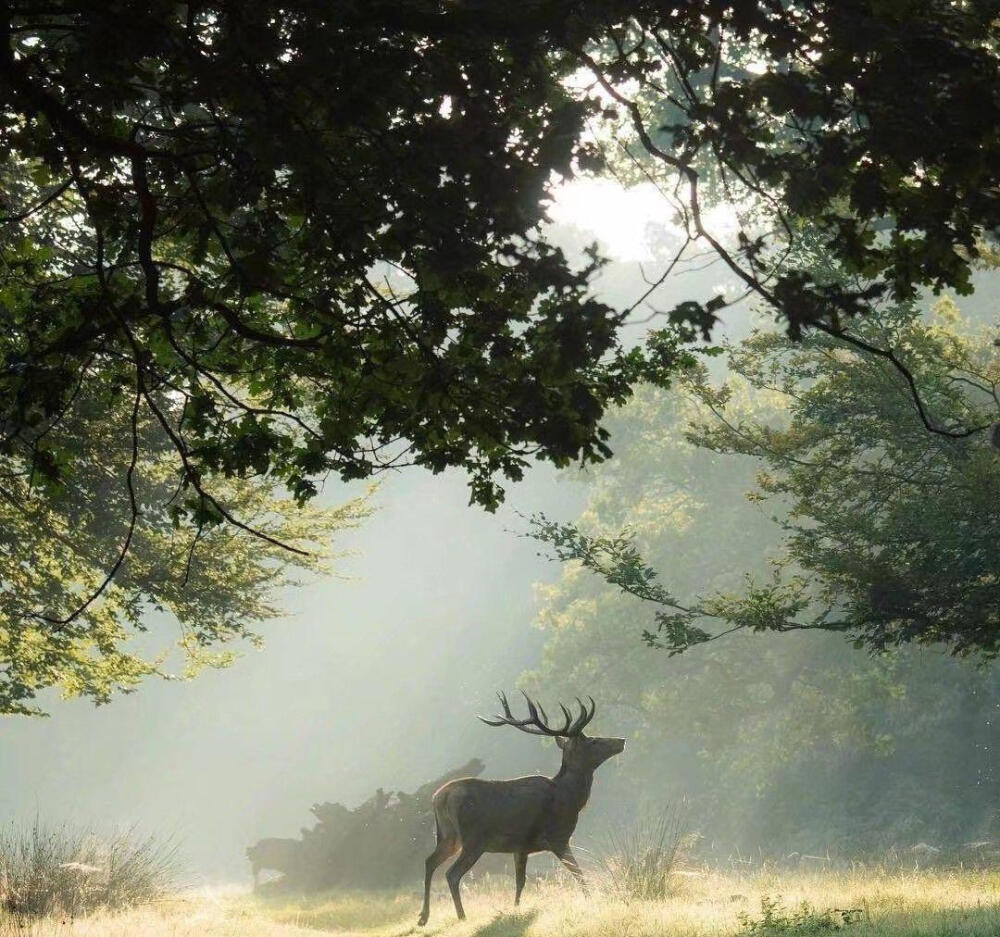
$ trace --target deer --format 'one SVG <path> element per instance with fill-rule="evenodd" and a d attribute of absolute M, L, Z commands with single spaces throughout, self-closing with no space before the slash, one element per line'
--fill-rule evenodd
<path fill-rule="evenodd" d="M 436 848 L 426 859 L 423 906 L 418 919 L 418 927 L 428 923 L 431 881 L 436 868 L 457 853 L 457 858 L 445 874 L 459 920 L 466 919 L 460 892 L 460 881 L 485 852 L 513 854 L 515 866 L 515 906 L 519 904 L 525 882 L 527 858 L 532 853 L 551 851 L 573 875 L 587 896 L 587 884 L 569 843 L 581 812 L 589 799 L 595 770 L 605 761 L 624 750 L 625 739 L 588 737 L 582 732 L 595 716 L 596 706 L 591 697 L 589 709 L 578 697 L 579 713 L 575 715 L 560 702 L 564 721 L 553 729 L 543 707 L 524 694 L 529 715 L 524 720 L 514 717 L 505 693 L 497 693 L 504 714 L 491 718 L 477 717 L 488 726 L 510 726 L 528 734 L 553 738 L 563 754 L 560 769 L 553 778 L 537 775 L 505 780 L 462 778 L 443 784 L 432 797 L 436 829 Z"/>

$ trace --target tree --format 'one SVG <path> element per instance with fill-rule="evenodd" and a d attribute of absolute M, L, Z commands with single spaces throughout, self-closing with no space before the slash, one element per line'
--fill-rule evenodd
<path fill-rule="evenodd" d="M 192 530 L 176 523 L 171 508 L 181 493 L 172 463 L 170 442 L 151 418 L 140 419 L 132 396 L 119 394 L 111 409 L 102 409 L 116 396 L 108 390 L 93 397 L 78 396 L 72 413 L 51 431 L 47 443 L 53 453 L 74 451 L 74 469 L 54 487 L 41 472 L 37 478 L 6 478 L 0 488 L 0 551 L 4 559 L 0 600 L 0 714 L 38 714 L 37 693 L 50 688 L 105 704 L 116 691 L 129 692 L 150 675 L 191 677 L 205 666 L 226 666 L 234 657 L 226 647 L 239 639 L 258 643 L 255 627 L 281 614 L 274 593 L 306 572 L 327 569 L 334 558 L 330 537 L 356 525 L 370 510 L 364 497 L 336 507 L 299 506 L 269 480 L 225 480 L 218 485 L 219 494 L 263 535 L 255 537 L 233 526 L 207 524 Z M 171 627 L 178 629 L 174 640 L 166 637 Z M 294 545 L 296 553 L 280 547 L 280 543 Z"/>
<path fill-rule="evenodd" d="M 540 232 L 553 182 L 600 162 L 589 128 L 614 103 L 650 157 L 681 181 L 690 239 L 709 244 L 797 333 L 806 326 L 862 342 L 844 323 L 886 293 L 905 298 L 923 283 L 964 289 L 981 240 L 996 226 L 996 49 L 990 5 L 944 1 L 755 3 L 534 0 L 524 8 L 482 0 L 378 0 L 374 2 L 116 3 L 15 0 L 0 19 L 0 164 L 3 264 L 0 268 L 0 478 L 46 479 L 41 491 L 54 493 L 85 467 L 74 439 L 54 433 L 85 398 L 101 413 L 126 394 L 140 420 L 160 426 L 182 494 L 168 507 L 173 520 L 193 532 L 223 522 L 265 538 L 226 499 L 226 479 L 264 477 L 306 503 L 328 472 L 352 480 L 410 461 L 436 471 L 455 465 L 470 473 L 472 499 L 492 509 L 502 497 L 501 478 L 518 479 L 532 458 L 595 463 L 610 454 L 601 416 L 641 379 L 664 381 L 690 358 L 684 344 L 710 330 L 724 301 L 680 303 L 645 351 L 622 348 L 617 329 L 632 309 L 611 309 L 588 293 L 599 258 L 575 268 Z M 777 238 L 744 231 L 738 252 L 728 251 L 702 223 L 700 173 L 706 157 L 715 163 L 721 191 L 751 191 L 761 204 L 776 205 Z M 774 266 L 801 221 L 822 229 L 830 249 L 863 283 L 817 283 L 795 269 Z M 938 426 L 909 384 L 926 428 L 956 438 L 983 432 L 983 425 Z M 905 365 L 892 348 L 870 349 L 906 375 Z M 580 87 L 581 69 L 592 73 L 601 94 Z M 128 498 L 125 529 L 136 518 Z"/>
<path fill-rule="evenodd" d="M 590 268 L 577 272 L 535 232 L 549 175 L 586 153 L 573 132 L 584 110 L 558 83 L 567 66 L 543 35 L 526 41 L 465 26 L 437 35 L 421 27 L 422 3 L 237 5 L 17 3 L 3 10 L 0 49 L 0 485 L 6 550 L 0 571 L 1 709 L 16 712 L 47 685 L 105 700 L 113 689 L 132 687 L 159 664 L 124 647 L 154 607 L 174 612 L 193 660 L 272 614 L 270 593 L 288 571 L 318 562 L 327 534 L 356 519 L 362 506 L 296 515 L 329 471 L 353 480 L 411 459 L 436 471 L 457 464 L 472 474 L 473 499 L 492 508 L 502 496 L 494 475 L 518 476 L 533 453 L 558 463 L 607 454 L 598 420 L 606 402 L 624 397 L 638 360 L 617 347 L 615 312 L 585 295 Z"/>
<path fill-rule="evenodd" d="M 704 835 L 703 848 L 723 860 L 736 848 L 778 857 L 794 851 L 842 858 L 925 842 L 944 847 L 995 837 L 995 712 L 1000 700 L 1000 670 L 909 644 L 874 655 L 859 654 L 838 634 L 821 631 L 751 634 L 744 630 L 671 656 L 651 652 L 640 638 L 645 622 L 636 598 L 589 572 L 585 560 L 567 563 L 557 581 L 541 588 L 538 622 L 546 638 L 539 667 L 521 678 L 527 690 L 557 699 L 589 692 L 601 701 L 616 732 L 628 735 L 629 771 L 615 780 L 625 789 L 613 800 L 655 812 L 686 799 L 690 828 Z M 783 551 L 783 506 L 748 500 L 745 493 L 765 464 L 756 456 L 715 452 L 688 438 L 687 426 L 700 415 L 696 401 L 686 393 L 645 387 L 607 422 L 620 454 L 593 471 L 587 505 L 575 526 L 590 542 L 615 541 L 626 528 L 633 548 L 683 596 L 735 592 L 744 585 L 746 572 L 763 577 Z M 747 393 L 734 381 L 730 403 L 759 420 L 776 418 L 783 401 L 779 395 Z"/>
<path fill-rule="evenodd" d="M 679 219 L 687 238 L 644 299 L 685 259 L 691 245 L 709 246 L 725 263 L 741 287 L 786 321 L 791 337 L 810 329 L 836 336 L 885 359 L 905 376 L 925 430 L 952 438 L 984 433 L 991 424 L 944 425 L 927 409 L 918 384 L 893 346 L 874 344 L 852 328 L 851 320 L 887 301 L 914 301 L 921 287 L 972 292 L 971 269 L 984 250 L 983 237 L 995 239 L 1000 212 L 996 175 L 1000 145 L 1000 104 L 994 92 L 999 74 L 996 7 L 991 3 L 922 1 L 893 3 L 849 2 L 760 3 L 739 5 L 671 4 L 609 26 L 596 51 L 579 53 L 593 77 L 592 90 L 607 103 L 612 168 L 621 176 L 652 181 Z M 706 339 L 727 299 L 721 294 L 704 303 L 690 298 L 663 312 L 674 321 L 700 327 Z M 845 276 L 820 279 L 798 248 L 804 233 L 808 241 L 820 238 L 824 252 Z M 740 227 L 732 245 L 714 230 L 706 209 L 722 199 L 736 209 Z"/>
<path fill-rule="evenodd" d="M 757 498 L 788 506 L 782 554 L 773 559 L 773 575 L 748 579 L 743 591 L 715 591 L 687 603 L 661 584 L 628 535 L 592 538 L 575 526 L 536 521 L 535 532 L 564 559 L 576 559 L 621 589 L 658 605 L 656 630 L 646 634 L 648 644 L 676 652 L 736 630 L 775 631 L 818 629 L 846 633 L 859 645 L 877 651 L 910 641 L 945 644 L 956 654 L 978 653 L 991 658 L 1000 650 L 1000 559 L 995 548 L 1000 487 L 1000 458 L 986 439 L 948 438 L 925 433 L 912 406 L 908 383 L 888 361 L 827 335 L 811 335 L 796 345 L 774 332 L 758 332 L 728 353 L 731 377 L 716 387 L 704 368 L 691 372 L 688 386 L 705 412 L 689 429 L 689 439 L 703 448 L 759 458 L 765 467 L 757 476 Z M 866 340 L 905 349 L 905 361 L 945 426 L 980 421 L 997 406 L 1000 354 L 989 330 L 969 328 L 950 299 L 940 301 L 934 319 L 924 321 L 914 303 L 891 306 L 857 327 Z M 757 398 L 777 402 L 777 411 L 756 409 Z M 709 620 L 724 630 L 706 630 Z"/>

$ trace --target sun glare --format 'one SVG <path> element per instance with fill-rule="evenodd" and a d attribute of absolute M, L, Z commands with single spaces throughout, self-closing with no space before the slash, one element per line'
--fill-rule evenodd
<path fill-rule="evenodd" d="M 555 224 L 569 226 L 585 232 L 600 242 L 609 258 L 622 262 L 649 262 L 661 258 L 664 251 L 676 250 L 684 235 L 674 209 L 652 183 L 643 183 L 627 188 L 613 180 L 581 178 L 564 183 L 556 188 L 547 214 Z M 704 212 L 705 227 L 718 239 L 728 241 L 740 228 L 736 206 L 723 202 Z"/>

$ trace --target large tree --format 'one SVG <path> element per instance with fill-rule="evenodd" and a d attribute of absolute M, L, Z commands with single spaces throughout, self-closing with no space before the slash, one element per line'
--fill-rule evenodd
<path fill-rule="evenodd" d="M 996 837 L 996 709 L 1000 702 L 1000 669 L 911 644 L 873 655 L 858 653 L 840 634 L 817 630 L 755 634 L 744 630 L 671 656 L 651 651 L 640 638 L 652 618 L 630 592 L 640 581 L 627 579 L 628 592 L 592 574 L 583 563 L 568 563 L 557 580 L 540 588 L 538 623 L 546 638 L 539 666 L 522 679 L 526 690 L 555 700 L 589 692 L 603 702 L 617 731 L 629 736 L 629 770 L 607 780 L 623 789 L 594 808 L 656 814 L 671 804 L 684 812 L 690 829 L 706 836 L 702 849 L 724 861 L 736 847 L 771 857 L 794 851 L 846 858 L 926 841 L 941 848 Z M 577 531 L 591 543 L 615 542 L 626 528 L 633 548 L 682 601 L 713 594 L 742 595 L 747 573 L 766 581 L 771 562 L 783 556 L 785 505 L 746 499 L 757 472 L 768 469 L 759 456 L 716 452 L 688 438 L 688 425 L 704 416 L 695 400 L 679 391 L 646 387 L 608 420 L 619 455 L 593 471 Z M 730 402 L 750 421 L 777 420 L 783 395 L 748 394 L 733 381 Z"/>
<path fill-rule="evenodd" d="M 663 380 L 685 355 L 679 343 L 711 328 L 722 301 L 680 303 L 645 354 L 623 349 L 616 330 L 632 309 L 611 309 L 588 292 L 599 260 L 574 268 L 540 231 L 553 182 L 598 162 L 594 121 L 624 118 L 643 151 L 679 184 L 681 213 L 691 238 L 715 249 L 797 334 L 804 326 L 848 336 L 849 317 L 886 292 L 904 298 L 922 284 L 966 289 L 979 241 L 997 224 L 997 58 L 991 5 L 944 0 L 718 3 L 714 2 L 419 0 L 155 3 L 13 0 L 0 15 L 0 178 L 3 265 L 0 269 L 0 477 L 45 480 L 44 492 L 66 486 L 89 458 L 74 439 L 53 429 L 81 415 L 81 399 L 101 412 L 125 397 L 136 417 L 125 430 L 134 451 L 145 446 L 139 423 L 158 425 L 182 493 L 169 504 L 172 520 L 193 532 L 222 521 L 270 537 L 238 512 L 219 479 L 265 477 L 306 502 L 325 472 L 355 479 L 403 462 L 469 471 L 473 499 L 491 508 L 501 498 L 500 477 L 519 478 L 530 459 L 598 461 L 609 453 L 600 418 L 643 376 Z M 715 173 L 719 193 L 749 193 L 774 209 L 762 235 L 757 217 L 730 251 L 704 225 L 705 179 Z M 797 268 L 777 265 L 803 219 L 824 232 L 828 248 L 862 283 L 818 284 Z M 955 438 L 983 431 L 980 424 L 945 425 L 925 406 L 915 381 L 909 389 L 926 429 Z M 127 530 L 137 514 L 128 467 L 119 475 Z M 905 376 L 906 366 L 890 346 L 876 351 Z"/>
<path fill-rule="evenodd" d="M 688 439 L 729 459 L 735 454 L 761 460 L 754 499 L 768 502 L 781 514 L 785 536 L 766 576 L 757 571 L 741 588 L 714 589 L 678 582 L 670 566 L 657 572 L 627 533 L 596 537 L 576 526 L 538 520 L 534 531 L 564 559 L 575 559 L 621 589 L 656 605 L 656 626 L 646 633 L 648 644 L 677 652 L 734 631 L 835 630 L 873 651 L 913 641 L 946 646 L 955 653 L 994 657 L 1000 650 L 1000 552 L 996 549 L 1000 500 L 1000 456 L 984 437 L 951 438 L 926 433 L 912 404 L 908 380 L 886 359 L 831 336 L 816 333 L 795 344 L 774 331 L 761 331 L 729 349 L 727 379 L 715 382 L 704 367 L 690 370 L 684 384 L 703 412 L 689 425 Z M 932 318 L 924 318 L 917 304 L 890 305 L 855 328 L 867 341 L 899 348 L 909 371 L 920 383 L 928 401 L 947 427 L 984 421 L 997 408 L 1000 383 L 1000 354 L 994 329 L 965 323 L 952 299 L 942 299 Z"/>

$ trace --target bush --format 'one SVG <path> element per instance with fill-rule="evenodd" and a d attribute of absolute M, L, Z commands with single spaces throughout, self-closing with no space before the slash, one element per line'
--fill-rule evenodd
<path fill-rule="evenodd" d="M 64 914 L 72 916 L 99 908 L 122 908 L 161 898 L 178 887 L 178 871 L 175 844 L 152 836 L 139 836 L 135 828 L 101 838 L 89 830 L 60 826 L 47 829 L 37 822 L 30 827 L 11 827 L 0 833 L 0 902 L 6 912 L 28 915 Z"/>
<path fill-rule="evenodd" d="M 598 865 L 609 891 L 616 897 L 626 902 L 638 900 L 657 900 L 665 898 L 669 894 L 671 886 L 670 878 L 684 854 L 694 842 L 696 835 L 685 832 L 685 817 L 681 808 L 668 807 L 658 814 L 621 831 L 607 833 L 605 847 L 598 856 Z"/>
<path fill-rule="evenodd" d="M 825 932 L 841 930 L 846 926 L 859 922 L 864 914 L 862 909 L 842 909 L 830 908 L 819 910 L 812 907 L 807 901 L 803 901 L 796 909 L 788 910 L 777 900 L 764 895 L 761 899 L 761 917 L 753 918 L 744 912 L 739 914 L 738 918 L 745 933 L 759 937 L 771 937 L 791 932 L 799 934 L 820 934 Z"/>

